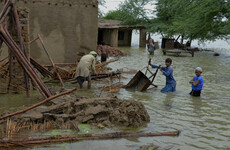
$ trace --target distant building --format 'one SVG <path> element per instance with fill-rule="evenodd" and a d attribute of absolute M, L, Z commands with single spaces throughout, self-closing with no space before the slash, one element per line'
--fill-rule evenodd
<path fill-rule="evenodd" d="M 115 47 L 120 46 L 131 46 L 132 32 L 132 30 L 140 30 L 140 34 L 139 45 L 141 47 L 146 47 L 146 34 L 145 27 L 143 26 L 133 26 L 123 25 L 122 26 L 121 21 L 115 20 L 111 20 L 99 19 L 98 22 L 98 44 L 100 44 L 103 42 L 108 45 Z"/>

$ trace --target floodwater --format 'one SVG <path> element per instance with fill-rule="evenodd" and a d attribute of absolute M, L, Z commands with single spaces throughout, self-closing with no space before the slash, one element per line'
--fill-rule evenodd
<path fill-rule="evenodd" d="M 146 127 L 135 129 L 134 132 L 163 132 L 179 130 L 182 133 L 177 137 L 144 137 L 136 138 L 105 140 L 85 141 L 52 145 L 49 147 L 34 147 L 33 149 L 45 150 L 46 149 L 65 149 L 94 150 L 100 150 L 104 149 L 109 150 L 134 150 L 143 145 L 152 144 L 162 147 L 173 146 L 173 150 L 179 149 L 184 150 L 230 150 L 230 75 L 230 71 L 229 67 L 230 61 L 230 52 L 225 49 L 212 49 L 215 51 L 219 52 L 221 56 L 213 56 L 213 52 L 209 51 L 204 51 L 196 52 L 194 58 L 189 54 L 184 54 L 178 57 L 173 55 L 164 56 L 161 50 L 156 50 L 155 55 L 151 57 L 148 54 L 145 48 L 129 47 L 120 47 L 120 49 L 128 54 L 128 56 L 120 58 L 120 60 L 107 65 L 115 70 L 126 67 L 130 69 L 140 70 L 147 66 L 148 59 L 152 57 L 152 63 L 158 65 L 164 65 L 164 60 L 169 57 L 172 58 L 173 62 L 174 76 L 177 82 L 177 92 L 171 93 L 161 93 L 160 90 L 165 86 L 165 77 L 159 71 L 154 81 L 154 84 L 158 85 L 158 88 L 150 87 L 146 92 L 140 92 L 132 90 L 121 89 L 121 91 L 115 95 L 122 99 L 134 99 L 143 103 L 145 106 L 150 116 L 150 123 L 148 123 Z M 189 82 L 195 74 L 194 73 L 194 69 L 199 66 L 202 67 L 203 71 L 202 75 L 204 79 L 204 85 L 201 97 L 192 97 L 188 94 L 191 89 Z M 86 92 L 82 90 L 77 91 L 76 93 L 86 95 L 94 95 L 99 96 L 98 87 L 105 85 L 99 81 L 93 81 L 92 89 Z M 104 133 L 111 132 L 119 132 L 125 130 L 113 128 L 115 129 L 104 129 L 96 132 Z M 131 79 L 134 74 L 122 74 L 129 79 L 122 79 L 120 80 L 126 84 Z M 1 96 L 0 109 L 1 109 L 10 102 L 2 102 L 8 99 Z M 27 100 L 26 104 L 30 105 L 31 100 Z M 19 107 L 22 103 L 17 103 Z M 151 69 L 153 73 L 156 70 Z M 66 85 L 72 87 L 75 85 Z M 95 131 L 90 131 L 88 132 L 92 133 Z M 12 107 L 16 106 L 12 104 Z"/>

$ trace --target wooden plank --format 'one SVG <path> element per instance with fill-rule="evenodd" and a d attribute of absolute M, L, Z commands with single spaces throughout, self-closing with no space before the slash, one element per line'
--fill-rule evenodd
<path fill-rule="evenodd" d="M 192 55 L 193 58 L 194 56 L 194 51 L 182 50 L 178 49 L 174 49 L 166 50 L 164 48 L 163 53 L 165 56 L 167 52 L 168 53 L 174 53 L 178 56 L 182 53 L 188 53 Z"/>

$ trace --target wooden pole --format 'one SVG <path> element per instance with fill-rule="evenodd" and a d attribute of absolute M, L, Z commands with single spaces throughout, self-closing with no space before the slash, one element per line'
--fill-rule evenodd
<path fill-rule="evenodd" d="M 29 61 L 27 59 L 25 55 L 23 54 L 18 46 L 12 38 L 11 36 L 5 28 L 5 25 L 7 25 L 7 21 L 6 20 L 9 13 L 12 7 L 12 1 L 8 0 L 6 2 L 5 0 L 5 5 L 1 13 L 0 14 L 0 35 L 2 38 L 2 39 L 17 58 L 19 62 L 23 67 L 24 70 L 28 73 L 30 77 L 37 86 L 40 91 L 43 95 L 45 97 L 50 97 L 51 95 L 51 94 L 46 86 L 37 75 Z"/>
<path fill-rule="evenodd" d="M 41 102 L 38 103 L 34 105 L 23 110 L 18 111 L 4 116 L 0 117 L 0 120 L 10 117 L 23 113 L 28 111 L 41 105 L 56 98 L 61 96 L 72 92 L 76 90 L 76 88 L 73 88 L 73 89 L 66 91 L 50 97 L 48 98 L 47 98 Z"/>
<path fill-rule="evenodd" d="M 154 74 L 154 78 L 153 76 L 152 82 L 153 82 L 156 76 L 159 69 L 160 67 L 161 69 L 161 65 L 159 65 L 155 73 Z"/>
<path fill-rule="evenodd" d="M 35 80 L 37 81 L 39 85 L 43 90 L 44 93 L 45 91 L 46 96 L 49 97 L 51 96 L 51 94 L 47 87 L 46 86 L 41 80 L 38 76 L 29 60 L 27 58 L 22 52 L 18 46 L 14 41 L 8 31 L 4 29 L 5 33 L 7 34 L 8 38 L 11 42 L 14 50 L 16 50 L 17 53 L 22 62 L 25 62 L 26 66 L 27 66 L 29 71 L 31 71 L 32 75 L 33 75 Z"/>
<path fill-rule="evenodd" d="M 31 78 L 37 86 L 40 91 L 43 95 L 43 96 L 47 97 L 51 96 L 51 94 L 48 89 L 45 85 L 37 75 L 29 61 L 27 60 L 25 56 L 19 49 L 20 49 L 17 45 L 13 40 L 9 34 L 7 30 L 6 31 L 2 25 L 0 25 L 0 30 L 1 36 L 4 41 L 6 44 L 11 50 L 17 58 L 19 61 L 19 62 L 27 72 L 30 76 Z M 45 95 L 43 94 L 44 92 L 45 94 Z"/>
<path fill-rule="evenodd" d="M 30 61 L 33 66 L 45 77 L 53 77 L 53 73 L 52 73 L 47 69 L 36 61 L 36 60 L 31 57 L 30 56 Z"/>
<path fill-rule="evenodd" d="M 30 77 L 33 81 L 33 82 L 44 97 L 48 97 L 47 96 L 41 88 L 37 81 L 36 81 L 35 77 L 34 77 L 29 69 L 29 68 L 23 61 L 20 57 L 18 53 L 14 51 L 12 47 L 11 48 L 11 44 L 10 46 L 8 42 L 10 42 L 6 40 L 8 39 L 5 39 L 2 35 L 2 33 L 0 36 L 1 38 L 9 48 L 11 51 L 17 58 L 19 62 L 22 66 L 24 70 L 26 70 Z"/>
<path fill-rule="evenodd" d="M 123 138 L 144 137 L 163 136 L 179 136 L 180 132 L 181 131 L 174 131 L 172 132 L 158 132 L 140 133 L 113 133 L 105 134 L 93 135 L 91 134 L 79 135 L 79 137 L 75 136 L 57 136 L 45 138 L 37 138 L 18 140 L 0 140 L 0 144 L 2 144 L 2 146 L 6 146 L 8 144 L 12 146 L 25 146 L 41 144 L 53 143 L 62 142 L 69 142 L 87 140 L 91 140 L 110 139 Z"/>
<path fill-rule="evenodd" d="M 2 62 L 8 58 L 10 56 L 8 56 L 4 57 L 4 58 L 0 60 L 0 62 Z"/>
<path fill-rule="evenodd" d="M 7 1 L 2 9 L 1 13 L 0 14 L 0 19 L 2 19 L 2 18 L 5 14 L 5 13 L 10 5 L 10 0 L 7 0 Z"/>
<path fill-rule="evenodd" d="M 11 9 L 11 8 L 12 7 L 8 6 L 5 13 L 3 15 L 0 19 L 0 23 L 4 22 L 5 19 L 9 13 Z"/>
<path fill-rule="evenodd" d="M 43 95 L 43 96 L 48 97 L 50 97 L 43 92 L 46 91 L 42 89 L 45 88 L 39 83 L 38 79 L 32 70 L 26 61 L 28 59 L 24 59 L 22 55 L 21 56 L 20 51 L 17 50 L 17 45 L 15 48 L 15 45 L 13 45 L 14 42 L 10 40 L 4 32 L 4 29 L 3 32 L 0 28 L 1 32 L 1 36 L 4 41 L 8 47 L 9 47 L 11 51 L 17 58 L 20 64 L 22 65 L 24 70 L 26 70 L 28 74 L 29 74 L 31 78 L 35 83 L 40 91 Z"/>
<path fill-rule="evenodd" d="M 40 35 L 38 33 L 38 37 L 42 45 L 42 46 L 44 49 L 48 57 L 51 62 L 55 72 L 56 72 L 57 75 L 59 80 L 60 80 L 62 87 L 64 87 L 64 84 L 60 75 L 58 72 L 58 71 L 55 64 L 49 54 L 46 48 L 42 39 Z"/>
<path fill-rule="evenodd" d="M 13 3 L 13 10 L 15 22 L 16 22 L 17 32 L 20 44 L 20 50 L 22 50 L 22 51 L 26 57 L 26 53 L 22 37 L 22 34 L 20 24 L 18 13 L 15 3 Z M 29 79 L 28 75 L 25 71 L 24 69 L 24 75 L 25 85 L 27 97 L 31 96 L 30 95 L 29 86 Z"/>
<path fill-rule="evenodd" d="M 39 39 L 39 37 L 36 38 L 28 42 L 28 44 L 30 44 Z"/>

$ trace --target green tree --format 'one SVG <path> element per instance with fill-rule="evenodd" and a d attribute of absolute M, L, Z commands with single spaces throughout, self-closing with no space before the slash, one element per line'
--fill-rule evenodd
<path fill-rule="evenodd" d="M 111 19 L 118 20 L 122 21 L 123 24 L 130 25 L 141 25 L 145 24 L 148 20 L 149 18 L 147 15 L 147 11 L 143 6 L 149 3 L 150 0 L 126 0 L 120 4 L 118 10 L 108 12 L 103 18 L 106 19 Z"/>
<path fill-rule="evenodd" d="M 120 10 L 117 10 L 113 11 L 109 11 L 106 15 L 101 18 L 105 19 L 118 20 L 123 21 L 121 20 L 122 12 Z"/>
<path fill-rule="evenodd" d="M 191 41 L 192 40 L 197 39 L 203 41 L 207 40 L 224 39 L 228 39 L 230 34 L 230 4 L 229 0 L 165 0 L 158 0 L 156 5 L 150 0 L 126 0 L 119 5 L 119 9 L 116 11 L 112 11 L 105 15 L 105 19 L 112 19 L 121 20 L 123 24 L 132 25 L 142 25 L 146 27 L 147 31 L 155 33 L 160 33 L 164 37 L 174 38 L 180 36 Z M 151 5 L 153 9 L 147 10 L 145 5 Z"/>
<path fill-rule="evenodd" d="M 226 11 L 223 19 L 224 24 L 222 29 L 221 32 L 226 33 L 230 33 L 230 2 L 226 3 L 225 3 L 224 7 Z"/>
<path fill-rule="evenodd" d="M 99 6 L 103 6 L 103 8 L 105 4 L 105 0 L 98 0 L 98 6 Z M 102 18 L 103 17 L 103 13 L 102 10 L 99 9 L 99 7 L 98 8 L 98 18 Z"/>
<path fill-rule="evenodd" d="M 151 29 L 154 32 L 159 32 L 164 34 L 169 37 L 175 36 L 176 35 L 180 35 L 190 40 L 197 39 L 202 41 L 209 40 L 214 40 L 218 38 L 227 38 L 230 33 L 228 32 L 223 32 L 222 29 L 225 24 L 223 20 L 225 18 L 227 10 L 230 8 L 226 6 L 229 5 L 229 2 L 224 0 L 192 0 L 188 1 L 188 0 L 183 1 L 177 0 L 169 0 L 171 1 L 163 0 L 159 0 L 156 8 L 157 10 L 157 18 L 154 19 L 155 25 L 156 27 Z"/>

